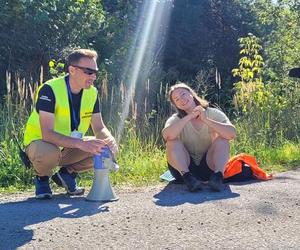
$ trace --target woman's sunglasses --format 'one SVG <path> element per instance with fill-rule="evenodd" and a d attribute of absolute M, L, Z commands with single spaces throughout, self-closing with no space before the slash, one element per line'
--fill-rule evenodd
<path fill-rule="evenodd" d="M 88 75 L 90 75 L 97 74 L 98 70 L 92 69 L 91 68 L 83 67 L 75 65 L 70 65 L 76 68 L 78 68 L 82 70 L 83 72 L 84 73 Z"/>

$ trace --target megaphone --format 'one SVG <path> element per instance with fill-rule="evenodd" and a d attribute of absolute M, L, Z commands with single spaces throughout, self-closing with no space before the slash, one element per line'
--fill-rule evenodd
<path fill-rule="evenodd" d="M 94 178 L 92 187 L 89 193 L 86 197 L 86 200 L 91 201 L 115 201 L 119 199 L 116 195 L 114 191 L 111 186 L 109 178 L 109 172 L 111 168 L 111 167 L 114 163 L 112 162 L 111 155 L 109 148 L 104 148 L 101 154 L 95 155 L 94 158 Z"/>

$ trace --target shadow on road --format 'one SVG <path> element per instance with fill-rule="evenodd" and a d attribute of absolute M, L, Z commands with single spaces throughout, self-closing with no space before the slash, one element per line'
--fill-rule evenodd
<path fill-rule="evenodd" d="M 109 212 L 109 207 L 100 202 L 87 202 L 84 197 L 70 197 L 66 195 L 54 195 L 52 200 L 36 200 L 35 198 L 31 198 L 22 201 L 2 203 L 0 205 L 0 249 L 15 249 L 35 239 L 33 237 L 33 231 L 30 226 L 41 222 L 45 222 L 57 218 L 77 218 L 86 216 L 90 216 L 97 213 L 105 212 Z"/>
<path fill-rule="evenodd" d="M 158 193 L 153 196 L 155 204 L 161 206 L 175 206 L 180 205 L 185 203 L 198 204 L 203 203 L 209 201 L 225 199 L 234 198 L 241 196 L 237 193 L 233 193 L 229 185 L 225 185 L 225 189 L 221 192 L 213 192 L 207 187 L 203 190 L 193 193 L 188 192 L 185 186 L 186 185 L 174 184 L 169 183 L 165 188 Z"/>

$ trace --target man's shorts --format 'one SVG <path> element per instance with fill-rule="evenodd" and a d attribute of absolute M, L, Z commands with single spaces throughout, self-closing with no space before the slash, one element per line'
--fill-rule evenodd
<path fill-rule="evenodd" d="M 214 173 L 214 171 L 210 169 L 208 165 L 207 166 L 206 157 L 207 153 L 205 153 L 205 154 L 202 158 L 199 165 L 196 165 L 193 159 L 190 156 L 190 162 L 189 169 L 192 174 L 198 179 L 202 181 L 208 181 L 210 176 Z M 177 182 L 183 182 L 183 180 L 181 174 L 174 168 L 168 163 L 168 167 L 172 175 L 173 175 Z"/>

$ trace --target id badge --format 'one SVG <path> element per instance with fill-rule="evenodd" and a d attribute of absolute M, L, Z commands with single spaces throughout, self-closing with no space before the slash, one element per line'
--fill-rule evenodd
<path fill-rule="evenodd" d="M 72 131 L 70 136 L 73 138 L 77 138 L 82 139 L 83 138 L 83 134 L 80 132 L 75 130 L 73 131 Z"/>

